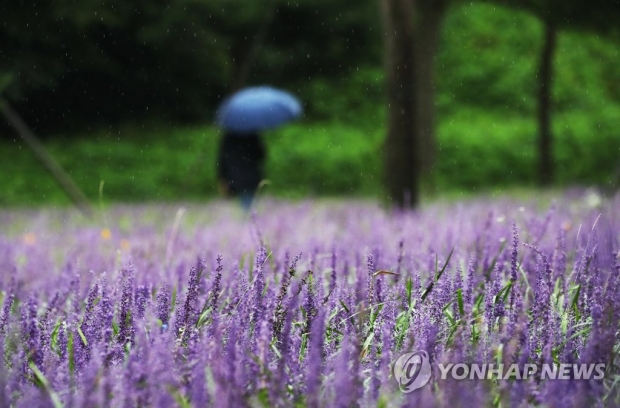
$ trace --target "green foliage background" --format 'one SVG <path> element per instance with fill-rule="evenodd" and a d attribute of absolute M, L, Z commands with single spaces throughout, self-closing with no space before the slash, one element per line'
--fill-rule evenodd
<path fill-rule="evenodd" d="M 97 199 L 101 180 L 105 181 L 103 198 L 123 201 L 201 199 L 216 194 L 214 159 L 220 133 L 210 124 L 219 98 L 226 93 L 234 72 L 233 61 L 248 45 L 243 33 L 252 34 L 263 19 L 264 8 L 256 6 L 233 14 L 234 1 L 195 2 L 171 1 L 166 14 L 146 0 L 131 6 L 115 1 L 92 8 L 67 2 L 46 2 L 61 20 L 48 21 L 42 17 L 38 28 L 31 31 L 9 24 L 0 31 L 6 37 L 9 29 L 20 30 L 20 42 L 2 52 L 1 78 L 13 78 L 5 92 L 44 139 L 53 154 L 91 198 Z M 305 102 L 304 120 L 264 135 L 269 151 L 267 170 L 271 193 L 284 196 L 319 195 L 381 195 L 381 164 L 385 119 L 380 30 L 375 2 L 362 2 L 363 7 L 352 7 L 352 1 L 306 1 L 269 3 L 278 7 L 274 24 L 250 78 L 250 83 L 270 83 L 293 90 Z M 542 24 L 533 15 L 488 4 L 475 3 L 452 6 L 444 23 L 437 63 L 438 161 L 436 187 L 441 191 L 463 191 L 533 185 L 536 179 L 536 63 L 542 43 Z M 620 168 L 620 76 L 619 39 L 590 33 L 561 31 L 554 64 L 553 121 L 558 186 L 594 184 L 612 188 L 617 186 Z M 0 139 L 0 204 L 9 205 L 67 201 L 12 131 L 3 127 Z M 64 49 L 67 56 L 56 63 L 43 49 L 54 55 Z M 61 29 L 77 37 L 75 42 L 62 42 Z M 132 46 L 114 47 L 121 37 Z M 42 28 L 48 36 L 36 35 Z"/>

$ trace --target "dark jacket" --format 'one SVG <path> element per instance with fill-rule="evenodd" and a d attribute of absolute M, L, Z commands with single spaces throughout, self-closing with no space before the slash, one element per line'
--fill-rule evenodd
<path fill-rule="evenodd" d="M 227 133 L 222 139 L 218 156 L 218 178 L 228 183 L 229 193 L 235 195 L 246 193 L 254 193 L 258 185 L 263 178 L 263 164 L 265 157 L 265 148 L 258 134 L 238 135 Z"/>

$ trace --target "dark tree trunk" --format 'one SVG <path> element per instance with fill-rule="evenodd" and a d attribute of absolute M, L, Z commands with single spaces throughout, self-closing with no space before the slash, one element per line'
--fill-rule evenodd
<path fill-rule="evenodd" d="M 541 55 L 539 71 L 538 117 L 539 135 L 539 181 L 540 185 L 545 186 L 552 184 L 554 175 L 553 157 L 552 150 L 551 111 L 551 107 L 553 67 L 553 59 L 556 43 L 556 31 L 552 24 L 545 22 L 545 30 L 544 43 Z"/>
<path fill-rule="evenodd" d="M 388 110 L 388 126 L 384 149 L 384 176 L 389 200 L 392 205 L 398 207 L 416 207 L 419 201 L 419 187 L 417 157 L 417 129 L 415 125 L 416 113 L 414 62 L 413 20 L 414 15 L 412 0 L 380 0 L 385 40 L 385 61 Z"/>
<path fill-rule="evenodd" d="M 447 10 L 448 0 L 417 0 L 416 5 L 416 14 L 415 31 L 416 53 L 415 58 L 417 83 L 417 124 L 419 135 L 418 162 L 421 176 L 425 184 L 430 190 L 434 190 L 434 170 L 436 158 L 435 109 L 435 64 L 441 25 Z"/>
<path fill-rule="evenodd" d="M 0 111 L 5 117 L 10 124 L 33 152 L 37 159 L 79 210 L 85 215 L 89 217 L 93 217 L 93 211 L 90 202 L 73 180 L 54 159 L 43 145 L 18 114 L 7 101 L 0 97 Z"/>

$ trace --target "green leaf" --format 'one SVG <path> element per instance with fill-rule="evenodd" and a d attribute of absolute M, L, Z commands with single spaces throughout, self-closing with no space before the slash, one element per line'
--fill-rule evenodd
<path fill-rule="evenodd" d="M 307 313 L 304 307 L 302 306 L 300 306 L 300 309 L 302 313 L 302 315 L 305 321 L 307 318 Z"/>
<path fill-rule="evenodd" d="M 463 316 L 465 315 L 464 308 L 462 293 L 462 289 L 460 288 L 459 288 L 456 293 L 457 297 L 457 301 L 459 313 L 462 317 Z"/>
<path fill-rule="evenodd" d="M 561 304 L 560 301 L 562 297 L 562 293 L 561 295 L 562 290 L 561 279 L 557 278 L 554 285 L 554 290 L 551 297 L 555 299 L 555 303 L 554 305 L 556 308 Z"/>
<path fill-rule="evenodd" d="M 281 360 L 282 356 L 276 345 L 276 338 L 274 337 L 271 342 L 270 347 L 279 360 L 280 358 Z"/>
<path fill-rule="evenodd" d="M 174 285 L 172 290 L 171 299 L 171 304 L 170 302 L 171 308 L 170 312 L 171 314 L 174 310 L 176 305 L 177 293 L 177 285 Z"/>
<path fill-rule="evenodd" d="M 337 334 L 341 336 L 344 336 L 344 333 L 339 330 L 338 330 L 334 328 L 330 329 L 330 330 Z"/>
<path fill-rule="evenodd" d="M 368 351 L 374 337 L 374 331 L 371 331 L 371 332 L 366 339 L 363 345 L 362 351 L 360 355 L 360 359 L 363 359 L 368 353 Z"/>
<path fill-rule="evenodd" d="M 484 276 L 488 279 L 490 275 L 491 272 L 495 266 L 497 262 L 497 259 L 504 249 L 507 241 L 503 241 L 497 253 L 493 259 L 490 265 L 484 273 Z"/>
<path fill-rule="evenodd" d="M 407 280 L 406 284 L 407 302 L 408 306 L 411 307 L 412 299 L 412 286 L 413 284 L 412 279 L 410 276 Z"/>
<path fill-rule="evenodd" d="M 337 315 L 339 311 L 337 308 L 334 308 L 334 309 L 328 319 L 327 322 L 329 322 L 334 319 Z"/>
<path fill-rule="evenodd" d="M 496 351 L 496 362 L 498 365 L 498 366 L 502 363 L 503 357 L 503 352 L 504 344 L 502 343 L 500 343 Z"/>
<path fill-rule="evenodd" d="M 78 327 L 77 330 L 78 333 L 84 346 L 88 346 L 88 342 L 80 327 Z"/>
<path fill-rule="evenodd" d="M 62 408 L 63 405 L 57 393 L 50 386 L 49 382 L 43 374 L 38 368 L 33 361 L 29 362 L 29 366 L 32 370 L 34 374 L 36 381 L 40 386 L 42 388 L 47 392 L 51 400 L 54 407 L 57 408 Z"/>
<path fill-rule="evenodd" d="M 52 350 L 56 352 L 59 356 L 60 355 L 60 351 L 58 348 L 58 335 L 62 322 L 59 318 L 57 322 L 54 326 L 52 330 L 51 337 L 51 342 L 50 346 Z"/>
<path fill-rule="evenodd" d="M 428 295 L 429 295 L 433 288 L 435 283 L 439 280 L 445 271 L 448 264 L 450 260 L 454 250 L 454 246 L 449 254 L 447 259 L 442 268 L 439 272 L 436 272 L 436 273 L 434 281 L 429 284 L 424 292 L 421 297 L 422 301 L 424 301 Z M 437 266 L 436 264 L 436 268 L 437 270 Z"/>
<path fill-rule="evenodd" d="M 371 307 L 370 321 L 370 325 L 371 327 L 375 325 L 376 320 L 380 313 L 384 305 L 384 303 L 380 303 L 375 305 Z M 376 311 L 375 309 L 376 306 Z"/>
<path fill-rule="evenodd" d="M 188 399 L 188 398 L 183 395 L 182 394 L 178 389 L 171 386 L 169 386 L 168 389 L 170 393 L 173 397 L 174 399 L 177 403 L 179 407 L 184 408 L 192 408 L 191 404 Z"/>
<path fill-rule="evenodd" d="M 615 375 L 614 380 L 612 384 L 607 390 L 607 394 L 604 396 L 603 401 L 604 402 L 606 402 L 610 395 L 614 395 L 612 393 L 616 387 L 617 384 L 620 383 L 620 375 Z"/>
<path fill-rule="evenodd" d="M 450 308 L 445 308 L 444 310 L 444 314 L 447 318 L 450 324 L 450 326 L 452 326 L 456 324 L 456 321 Z"/>
<path fill-rule="evenodd" d="M 400 327 L 405 325 L 409 320 L 409 315 L 407 311 L 403 311 L 397 316 L 396 321 L 396 327 Z"/>
<path fill-rule="evenodd" d="M 456 332 L 458 328 L 462 321 L 457 321 L 456 324 L 452 325 L 450 328 L 450 330 L 446 340 L 446 344 L 448 345 L 452 344 L 453 339 Z"/>
<path fill-rule="evenodd" d="M 476 299 L 474 303 L 474 307 L 473 309 L 475 313 L 479 312 L 481 306 L 484 299 L 484 295 L 480 294 L 476 297 Z"/>
<path fill-rule="evenodd" d="M 262 407 L 269 407 L 271 406 L 271 402 L 269 396 L 269 390 L 266 388 L 262 388 L 258 390 L 257 394 L 257 398 L 259 402 Z"/>
<path fill-rule="evenodd" d="M 568 337 L 564 336 L 564 338 L 559 347 L 561 348 L 565 345 L 570 341 L 578 337 L 584 336 L 588 334 L 591 330 L 591 327 L 592 321 L 590 318 L 588 321 L 577 324 L 570 327 L 574 330 L 578 328 L 585 327 L 585 328 L 574 333 L 570 336 Z"/>
<path fill-rule="evenodd" d="M 512 282 L 510 282 L 504 286 L 497 294 L 494 299 L 494 304 L 497 304 L 501 302 L 505 302 L 507 296 L 510 292 L 509 290 L 512 286 Z"/>
<path fill-rule="evenodd" d="M 112 327 L 114 336 L 117 336 L 119 334 L 120 330 L 120 328 L 118 324 L 114 319 L 112 322 Z"/>
<path fill-rule="evenodd" d="M 410 317 L 409 312 L 404 311 L 399 314 L 397 318 L 395 327 L 397 331 L 396 342 L 396 349 L 399 350 L 402 346 L 404 342 L 404 339 L 408 330 L 410 323 Z"/>
<path fill-rule="evenodd" d="M 438 281 L 439 279 L 443 274 L 444 273 L 454 251 L 455 248 L 454 245 L 450 252 L 446 261 L 443 266 L 441 270 L 436 276 L 435 281 Z"/>
<path fill-rule="evenodd" d="M 302 361 L 306 351 L 309 333 L 305 333 L 300 337 L 302 337 L 302 341 L 300 347 L 299 355 L 298 358 L 300 362 Z"/>
<path fill-rule="evenodd" d="M 349 315 L 350 313 L 350 311 L 346 305 L 342 300 L 339 300 L 340 303 L 344 309 Z"/>
<path fill-rule="evenodd" d="M 68 356 L 69 369 L 71 376 L 72 377 L 73 377 L 75 370 L 75 364 L 74 343 L 74 338 L 72 330 L 69 334 L 68 342 L 67 346 Z"/>
<path fill-rule="evenodd" d="M 569 310 L 573 310 L 578 321 L 579 319 L 580 321 L 580 312 L 578 307 L 578 303 L 581 289 L 581 285 L 580 284 L 572 287 L 569 291 L 569 292 L 573 292 L 571 294 L 570 301 L 568 305 Z"/>
<path fill-rule="evenodd" d="M 526 273 L 522 267 L 521 268 L 521 264 L 519 264 L 518 269 L 522 277 L 525 282 L 527 287 L 524 299 L 527 298 L 528 294 L 532 292 L 531 286 L 529 282 L 529 280 Z"/>
<path fill-rule="evenodd" d="M 200 328 L 204 326 L 209 320 L 208 318 L 211 311 L 211 308 L 208 308 L 208 309 L 202 312 L 197 321 L 195 326 L 196 328 Z"/>

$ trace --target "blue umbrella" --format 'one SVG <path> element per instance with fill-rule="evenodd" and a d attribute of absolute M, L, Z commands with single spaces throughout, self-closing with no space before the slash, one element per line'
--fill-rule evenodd
<path fill-rule="evenodd" d="M 220 106 L 216 115 L 216 124 L 227 130 L 238 133 L 248 133 L 276 127 L 300 116 L 302 112 L 300 101 L 288 92 L 265 86 L 258 86 L 244 89 L 235 93 L 224 101 Z"/>

